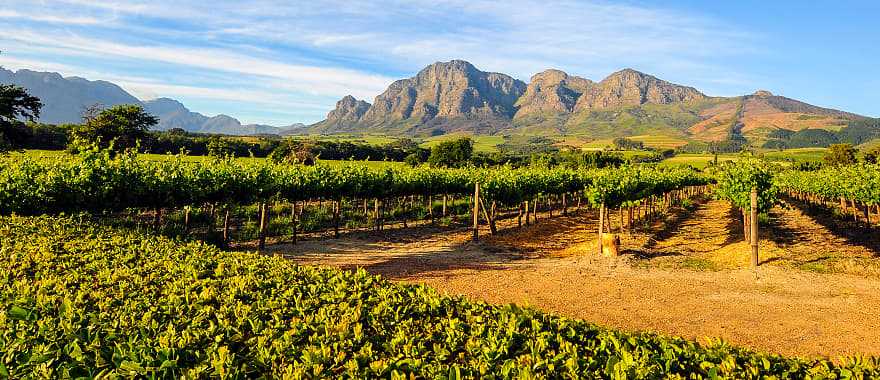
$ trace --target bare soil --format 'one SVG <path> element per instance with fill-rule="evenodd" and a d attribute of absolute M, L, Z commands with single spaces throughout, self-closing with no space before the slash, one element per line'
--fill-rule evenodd
<path fill-rule="evenodd" d="M 676 210 L 662 220 L 643 224 L 637 231 L 622 234 L 622 256 L 606 260 L 596 256 L 596 219 L 591 211 L 568 217 L 541 218 L 538 224 L 515 229 L 515 220 L 504 221 L 501 232 L 472 243 L 470 229 L 425 226 L 348 234 L 339 239 L 309 240 L 296 245 L 276 244 L 269 247 L 266 253 L 279 254 L 299 263 L 334 266 L 346 269 L 362 268 L 396 281 L 427 284 L 447 293 L 495 303 L 518 303 L 624 330 L 646 330 L 704 340 L 710 337 L 768 352 L 811 357 L 832 357 L 857 354 L 880 355 L 880 263 L 876 229 L 849 225 L 823 213 L 806 212 L 794 207 L 773 209 L 762 231 L 762 264 L 758 270 L 747 269 L 749 248 L 741 241 L 742 228 L 729 206 L 720 201 L 703 201 L 689 207 Z"/>

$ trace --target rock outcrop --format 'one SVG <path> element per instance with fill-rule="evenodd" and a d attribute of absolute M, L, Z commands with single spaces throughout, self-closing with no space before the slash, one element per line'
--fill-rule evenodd
<path fill-rule="evenodd" d="M 551 113 L 564 113 L 571 112 L 582 94 L 591 90 L 595 83 L 590 80 L 575 76 L 570 76 L 561 70 L 550 69 L 533 76 L 523 96 L 515 103 L 518 108 L 515 118 L 522 118 L 530 116 Z"/>
<path fill-rule="evenodd" d="M 527 84 L 503 74 L 482 72 L 466 61 L 455 60 L 448 62 L 439 62 L 431 65 L 422 70 L 414 77 L 397 81 L 390 85 L 386 91 L 376 97 L 373 104 L 360 121 L 361 125 L 368 128 L 391 125 L 424 125 L 439 119 L 455 124 L 462 120 L 495 119 L 510 119 L 516 112 L 515 103 L 525 91 Z"/>
<path fill-rule="evenodd" d="M 705 95 L 691 87 L 677 85 L 631 69 L 625 69 L 610 75 L 594 86 L 580 97 L 575 108 L 576 111 L 590 110 L 622 106 L 636 106 L 649 103 L 654 104 L 667 104 L 707 99 Z"/>

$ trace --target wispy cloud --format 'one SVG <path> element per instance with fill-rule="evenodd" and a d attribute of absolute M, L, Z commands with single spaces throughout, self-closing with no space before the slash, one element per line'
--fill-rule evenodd
<path fill-rule="evenodd" d="M 10 10 L 0 10 L 0 19 L 27 20 L 27 21 L 42 22 L 54 24 L 92 25 L 95 25 L 103 22 L 104 20 L 92 17 L 81 16 L 67 17 L 58 15 L 44 14 L 26 14 Z"/>
<path fill-rule="evenodd" d="M 241 1 L 219 0 L 209 2 L 178 0 L 45 0 L 30 2 L 13 2 L 0 11 L 0 27 L 17 32 L 0 34 L 0 42 L 11 58 L 26 58 L 44 65 L 69 65 L 74 60 L 107 78 L 137 76 L 151 79 L 124 82 L 143 96 L 176 96 L 246 102 L 250 111 L 264 107 L 268 113 L 284 107 L 303 107 L 309 119 L 293 121 L 316 121 L 323 115 L 308 107 L 330 109 L 337 98 L 349 94 L 370 101 L 394 79 L 409 75 L 430 62 L 463 58 L 486 70 L 508 73 L 525 80 L 535 73 L 551 67 L 596 79 L 623 67 L 634 67 L 723 96 L 751 86 L 749 75 L 730 66 L 731 60 L 761 53 L 753 49 L 760 36 L 711 17 L 648 6 L 592 1 L 513 0 L 504 2 L 481 0 L 296 1 L 266 0 Z M 694 84 L 693 78 L 713 78 L 720 71 L 736 81 L 701 80 Z"/>

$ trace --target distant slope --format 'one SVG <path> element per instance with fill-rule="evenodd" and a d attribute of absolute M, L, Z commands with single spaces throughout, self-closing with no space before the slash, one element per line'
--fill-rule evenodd
<path fill-rule="evenodd" d="M 364 132 L 403 133 L 413 135 L 439 134 L 460 131 L 467 131 L 479 134 L 490 134 L 509 127 L 509 122 L 516 112 L 515 104 L 526 88 L 526 84 L 507 75 L 480 71 L 468 62 L 455 60 L 448 62 L 438 62 L 423 69 L 416 76 L 394 82 L 386 91 L 376 97 L 372 105 L 346 97 L 337 104 L 337 108 L 330 112 L 327 119 L 310 127 L 314 131 L 324 133 Z M 347 119 L 340 120 L 340 115 L 346 115 Z"/>
<path fill-rule="evenodd" d="M 19 70 L 14 72 L 0 68 L 0 83 L 13 84 L 26 88 L 30 94 L 41 99 L 43 106 L 40 117 L 41 122 L 53 124 L 72 123 L 79 123 L 86 108 L 97 103 L 106 106 L 112 106 L 122 104 L 141 103 L 138 99 L 131 95 L 115 84 L 104 81 L 90 81 L 77 77 L 64 78 L 59 73 L 39 72 L 28 70 Z"/>
<path fill-rule="evenodd" d="M 96 104 L 107 107 L 123 104 L 140 104 L 150 113 L 158 117 L 161 121 L 154 129 L 161 130 L 179 128 L 192 132 L 237 135 L 270 134 L 279 134 L 291 129 L 303 128 L 302 124 L 280 128 L 257 124 L 243 125 L 236 119 L 225 115 L 210 117 L 191 111 L 178 101 L 166 97 L 147 101 L 141 101 L 113 83 L 102 81 L 91 81 L 77 77 L 62 77 L 59 73 L 22 70 L 14 72 L 0 68 L 0 83 L 10 83 L 26 88 L 31 94 L 40 98 L 44 105 L 39 121 L 50 124 L 80 123 L 85 109 Z"/>
<path fill-rule="evenodd" d="M 461 132 L 478 135 L 493 134 L 513 135 L 580 136 L 591 139 L 605 139 L 618 137 L 663 138 L 679 141 L 720 141 L 732 135 L 741 135 L 759 144 L 774 130 L 839 129 L 854 120 L 865 119 L 859 115 L 815 106 L 762 91 L 739 97 L 710 97 L 692 87 L 675 84 L 632 69 L 618 71 L 597 82 L 552 69 L 535 74 L 527 85 L 504 74 L 483 72 L 463 60 L 433 63 L 413 77 L 395 82 L 371 104 L 348 97 L 341 100 L 325 120 L 308 127 L 309 133 L 361 133 L 422 136 Z"/>

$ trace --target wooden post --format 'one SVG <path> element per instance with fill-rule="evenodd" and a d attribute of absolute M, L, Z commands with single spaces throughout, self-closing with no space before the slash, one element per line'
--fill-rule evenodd
<path fill-rule="evenodd" d="M 223 242 L 223 247 L 226 249 L 230 248 L 229 247 L 230 238 L 229 233 L 230 232 L 229 227 L 230 229 L 229 220 L 229 208 L 227 205 L 225 212 L 224 219 Z"/>
<path fill-rule="evenodd" d="M 291 215 L 290 215 L 292 226 L 292 244 L 297 244 L 298 238 L 298 222 L 297 203 L 296 201 L 292 202 Z"/>
<path fill-rule="evenodd" d="M 215 203 L 210 203 L 209 210 L 209 222 L 207 235 L 212 238 L 215 234 L 216 214 L 216 207 Z"/>
<path fill-rule="evenodd" d="M 262 251 L 265 247 L 266 239 L 266 231 L 268 222 L 267 213 L 268 215 L 267 208 L 267 203 L 264 202 L 259 205 L 260 213 L 259 238 L 258 249 Z"/>
<path fill-rule="evenodd" d="M 373 214 L 374 218 L 375 230 L 378 231 L 380 230 L 379 208 L 379 199 L 375 197 L 374 202 L 374 210 Z"/>
<path fill-rule="evenodd" d="M 480 189 L 478 181 L 475 185 L 474 195 L 473 210 L 473 240 L 477 242 L 479 235 L 478 231 L 479 221 Z"/>
<path fill-rule="evenodd" d="M 758 247 L 759 249 L 758 240 L 758 198 L 757 189 L 753 188 L 751 191 L 750 201 L 751 211 L 750 216 L 751 228 L 750 232 L 751 246 L 751 262 L 753 268 L 758 268 Z"/>
<path fill-rule="evenodd" d="M 341 200 L 333 200 L 333 210 L 334 232 L 334 238 L 338 239 L 340 236 L 340 214 Z"/>
<path fill-rule="evenodd" d="M 532 210 L 534 222 L 536 224 L 538 224 L 538 201 L 537 196 L 533 201 L 533 208 Z"/>
<path fill-rule="evenodd" d="M 857 207 L 856 203 L 854 199 L 850 199 L 850 203 L 854 221 L 858 222 L 859 220 L 859 211 Z"/>
<path fill-rule="evenodd" d="M 525 217 L 525 225 L 528 226 L 530 225 L 530 208 L 529 210 L 530 203 L 527 199 L 525 202 L 524 200 L 525 211 L 524 209 Z"/>
<path fill-rule="evenodd" d="M 442 216 L 445 218 L 447 215 L 447 207 L 448 197 L 445 193 L 443 196 L 442 212 Z"/>
<path fill-rule="evenodd" d="M 566 193 L 563 193 L 562 196 L 562 206 L 563 210 L 562 212 L 563 216 L 567 216 L 568 214 L 568 206 Z"/>
<path fill-rule="evenodd" d="M 520 228 L 522 227 L 523 207 L 523 203 L 521 202 L 519 202 L 518 208 L 518 212 L 517 217 L 518 227 Z"/>
<path fill-rule="evenodd" d="M 184 228 L 185 234 L 187 234 L 188 235 L 190 227 L 190 206 L 185 206 L 184 209 L 185 214 L 184 217 Z"/>
<path fill-rule="evenodd" d="M 604 201 L 600 206 L 599 214 L 598 237 L 598 254 L 600 257 L 603 253 L 603 246 L 602 242 L 604 233 L 604 227 L 605 215 L 606 211 Z"/>

